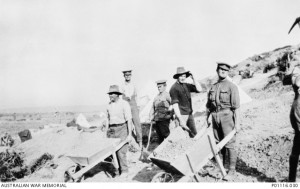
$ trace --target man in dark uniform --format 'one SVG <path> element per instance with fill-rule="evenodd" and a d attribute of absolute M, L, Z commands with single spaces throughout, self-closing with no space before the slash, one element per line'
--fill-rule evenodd
<path fill-rule="evenodd" d="M 231 67 L 229 64 L 219 62 L 217 67 L 218 81 L 213 85 L 208 94 L 208 100 L 206 105 L 207 109 L 207 117 L 208 125 L 210 125 L 209 116 L 212 115 L 212 123 L 213 127 L 214 135 L 218 143 L 220 141 L 234 129 L 238 130 L 239 122 L 239 118 L 237 110 L 240 106 L 240 102 L 238 88 L 231 82 L 226 78 Z M 221 150 L 220 156 L 223 158 L 223 162 L 225 162 L 226 152 L 229 156 L 229 171 L 226 177 L 229 179 L 235 174 L 235 169 L 237 158 L 237 153 L 235 149 L 235 140 L 236 140 L 235 136 L 224 146 L 226 147 Z"/>
<path fill-rule="evenodd" d="M 192 109 L 192 105 L 191 92 L 194 92 L 199 93 L 202 89 L 200 85 L 194 77 L 190 72 L 185 70 L 184 67 L 178 67 L 177 69 L 177 73 L 172 77 L 177 80 L 172 86 L 170 90 L 170 95 L 172 100 L 171 104 L 173 105 L 174 113 L 175 111 L 176 118 L 180 126 L 185 130 L 189 131 L 189 133 L 190 137 L 194 137 L 197 133 L 197 130 L 196 130 L 194 118 L 192 114 L 193 110 Z M 192 78 L 193 82 L 193 84 L 186 83 L 186 78 L 190 76 Z"/>
<path fill-rule="evenodd" d="M 164 139 L 168 137 L 170 133 L 169 126 L 172 115 L 170 109 L 171 111 L 171 99 L 170 95 L 166 90 L 166 80 L 160 80 L 156 82 L 158 88 L 159 94 L 155 97 L 150 113 L 150 120 L 154 122 L 155 123 L 154 127 L 159 138 L 159 143 L 163 143 Z"/>
<path fill-rule="evenodd" d="M 291 75 L 292 75 L 292 86 L 295 93 L 294 101 L 291 108 L 290 115 L 290 121 L 295 133 L 292 150 L 289 161 L 289 182 L 296 182 L 297 168 L 299 159 L 300 149 L 300 94 L 299 96 L 300 88 L 300 71 L 299 67 L 295 67 Z"/>

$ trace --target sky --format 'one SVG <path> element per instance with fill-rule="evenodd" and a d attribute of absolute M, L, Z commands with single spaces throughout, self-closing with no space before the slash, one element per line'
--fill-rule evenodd
<path fill-rule="evenodd" d="M 172 79 L 177 67 L 183 66 L 190 71 L 199 79 L 215 74 L 216 61 L 224 61 L 234 65 L 256 54 L 272 50 L 283 46 L 300 44 L 300 27 L 295 27 L 289 36 L 288 31 L 296 18 L 300 16 L 300 0 L 228 0 L 224 1 L 216 0 L 88 0 L 0 0 L 0 109 L 30 107 L 88 105 L 102 105 L 109 101 L 107 93 L 110 85 L 123 83 L 122 70 L 133 69 L 132 78 L 138 89 L 144 88 L 145 83 L 161 79 Z"/>

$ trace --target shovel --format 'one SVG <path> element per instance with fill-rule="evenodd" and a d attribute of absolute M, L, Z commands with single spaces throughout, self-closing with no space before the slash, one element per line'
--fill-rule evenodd
<path fill-rule="evenodd" d="M 150 142 L 152 131 L 152 125 L 153 125 L 151 121 L 150 128 L 148 138 L 147 144 L 146 148 L 144 148 L 142 149 L 140 159 L 143 160 L 147 160 L 148 156 L 152 153 L 148 151 L 148 149 Z"/>

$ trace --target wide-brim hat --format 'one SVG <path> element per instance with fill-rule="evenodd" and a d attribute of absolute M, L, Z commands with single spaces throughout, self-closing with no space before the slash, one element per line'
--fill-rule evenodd
<path fill-rule="evenodd" d="M 179 76 L 185 74 L 186 74 L 186 77 L 189 77 L 191 75 L 189 71 L 186 71 L 184 67 L 179 67 L 177 68 L 177 72 L 173 77 L 174 79 L 178 79 Z"/>
<path fill-rule="evenodd" d="M 122 95 L 122 94 L 119 89 L 119 86 L 117 85 L 111 85 L 107 94 L 112 94 L 113 93 L 117 94 Z"/>
<path fill-rule="evenodd" d="M 218 68 L 219 68 L 229 71 L 231 69 L 231 65 L 227 64 L 229 63 L 221 62 L 215 62 L 218 64 Z"/>

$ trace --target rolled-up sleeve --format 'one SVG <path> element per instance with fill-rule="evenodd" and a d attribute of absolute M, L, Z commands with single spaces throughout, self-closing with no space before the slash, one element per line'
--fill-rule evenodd
<path fill-rule="evenodd" d="M 178 103 L 179 103 L 179 95 L 177 90 L 173 88 L 172 87 L 170 91 L 171 103 L 172 105 Z"/>
<path fill-rule="evenodd" d="M 131 109 L 129 103 L 128 103 L 124 101 L 123 104 L 124 117 L 126 121 L 128 121 L 132 119 Z"/>
<path fill-rule="evenodd" d="M 238 109 L 240 106 L 240 101 L 239 92 L 237 86 L 236 86 L 233 84 L 232 83 L 231 90 L 231 103 L 232 109 Z"/>

